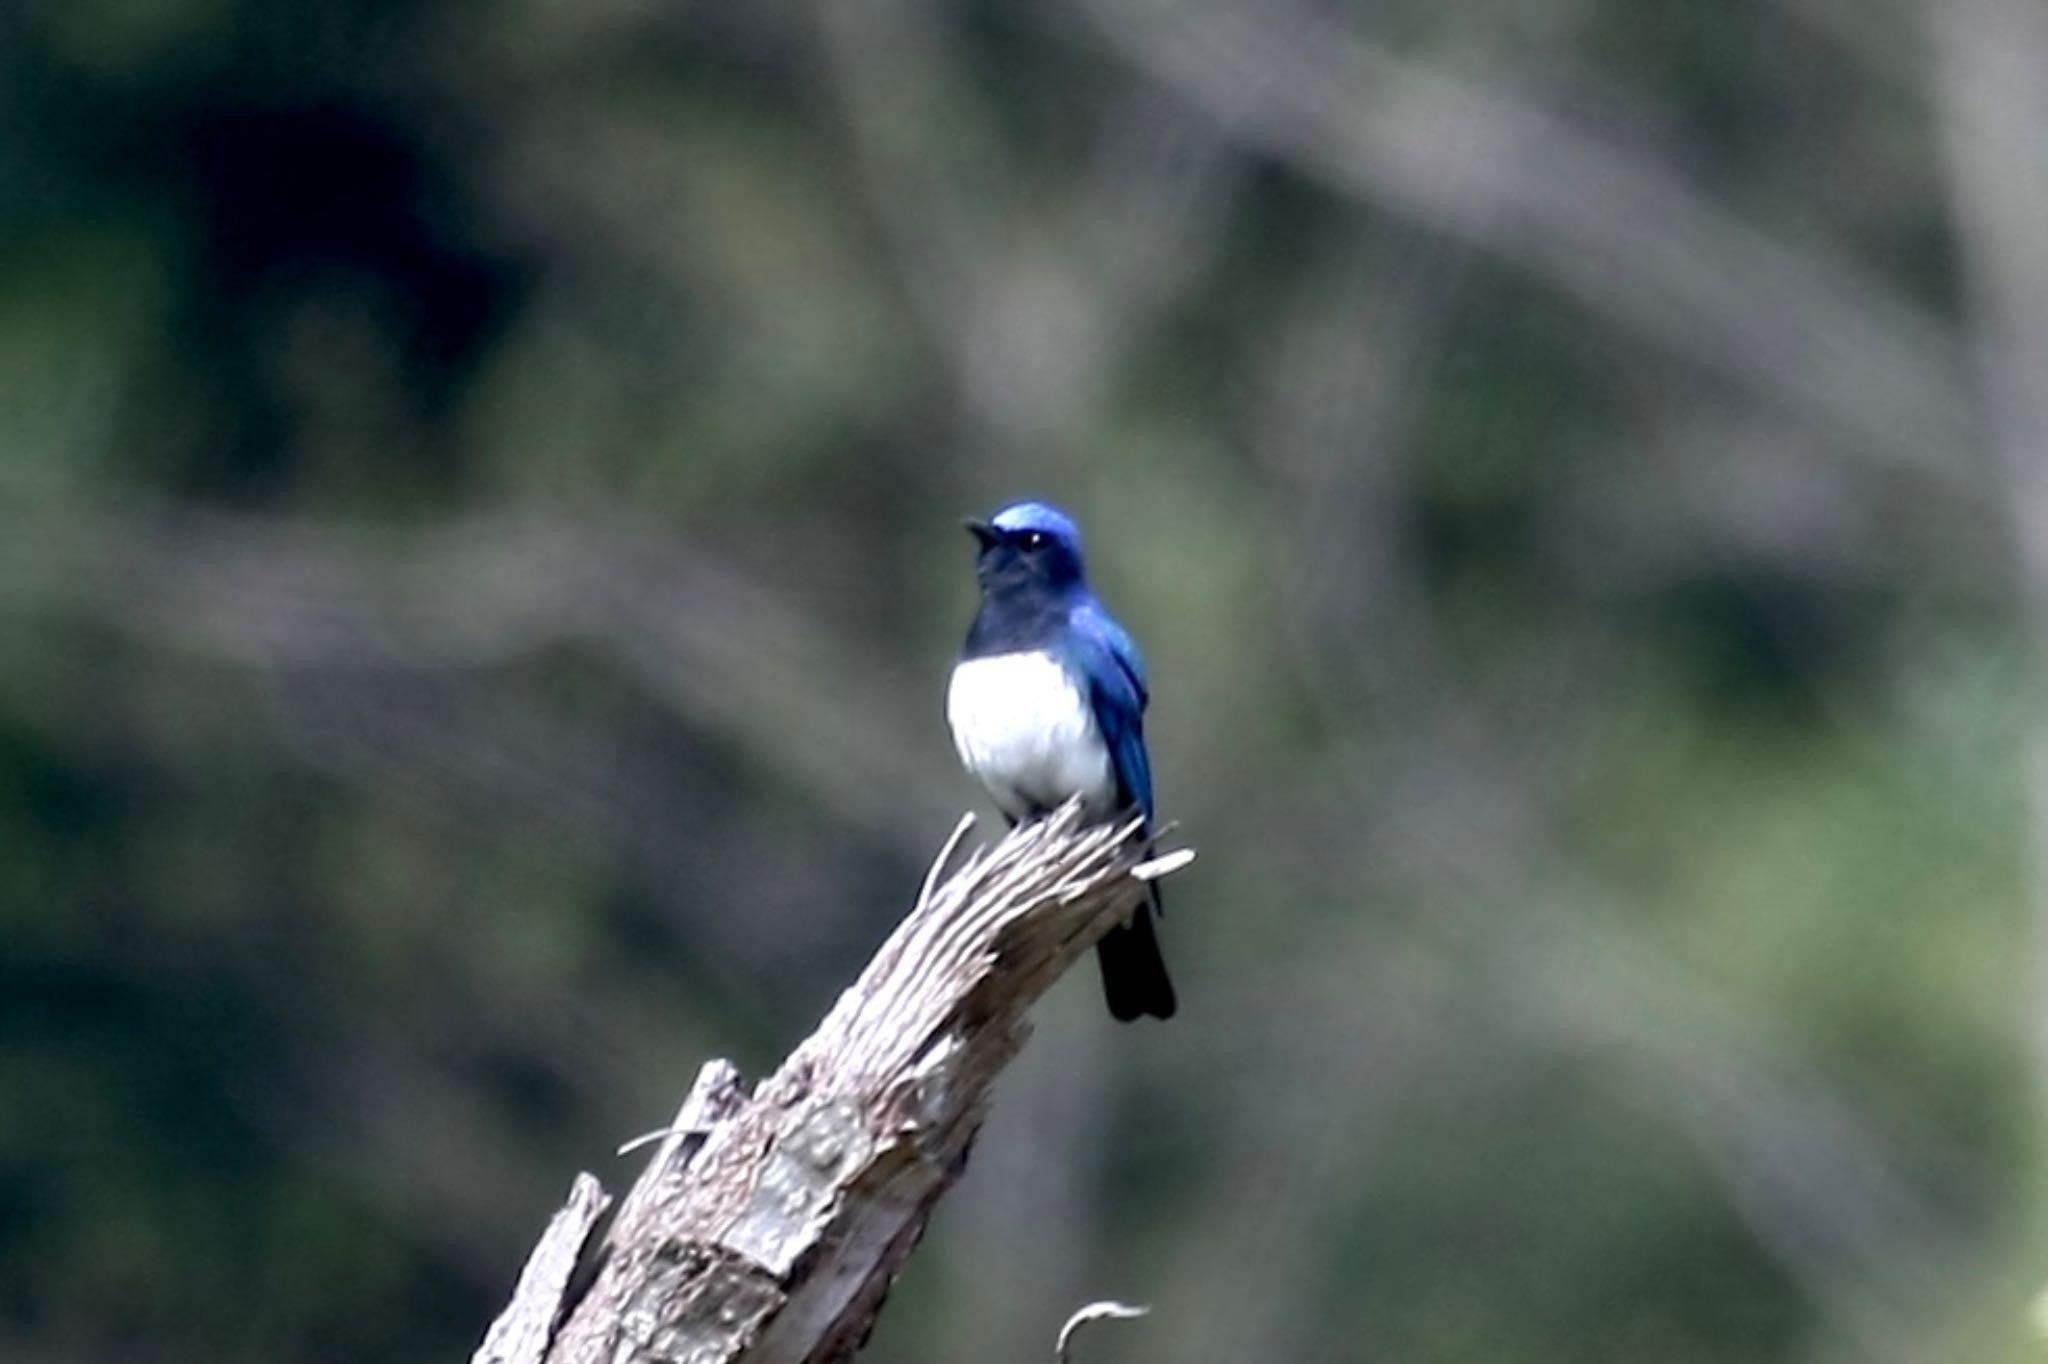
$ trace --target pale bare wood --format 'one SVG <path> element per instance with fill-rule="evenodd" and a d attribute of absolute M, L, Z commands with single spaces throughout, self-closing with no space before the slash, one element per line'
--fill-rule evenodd
<path fill-rule="evenodd" d="M 816 1364 L 848 1358 L 859 1348 L 938 1198 L 960 1176 L 998 1074 L 1026 1039 L 1028 1007 L 1107 930 L 1146 900 L 1148 882 L 1187 864 L 1193 853 L 1154 856 L 1133 825 L 1086 828 L 1072 805 L 1045 820 L 1016 830 L 945 875 L 965 827 L 955 830 L 906 917 L 814 1032 L 748 1097 L 729 1062 L 709 1063 L 602 1239 L 592 1235 L 595 1216 L 558 1214 L 525 1277 L 473 1364 Z M 584 1250 L 581 1274 L 560 1271 L 559 1245 L 570 1240 Z M 603 1193 L 584 1175 L 576 1186 L 583 1203 Z"/>
<path fill-rule="evenodd" d="M 591 1232 L 612 1201 L 595 1178 L 585 1172 L 577 1174 L 568 1200 L 550 1221 L 523 1268 L 511 1302 L 490 1327 L 481 1346 L 473 1356 L 472 1364 L 536 1364 L 544 1355 L 560 1313 L 560 1306 Z"/>
<path fill-rule="evenodd" d="M 1149 1315 L 1150 1307 L 1130 1305 L 1105 1300 L 1088 1304 L 1072 1313 L 1058 1333 L 1055 1349 L 1056 1364 L 1071 1364 L 1073 1341 L 1082 1328 L 1104 1320 L 1132 1320 Z"/>

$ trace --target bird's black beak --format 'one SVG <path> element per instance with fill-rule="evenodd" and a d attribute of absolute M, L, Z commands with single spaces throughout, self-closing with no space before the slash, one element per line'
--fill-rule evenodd
<path fill-rule="evenodd" d="M 1001 537 L 1000 532 L 991 524 L 977 518 L 970 517 L 963 520 L 964 526 L 976 539 L 981 550 L 985 551 L 998 543 Z"/>

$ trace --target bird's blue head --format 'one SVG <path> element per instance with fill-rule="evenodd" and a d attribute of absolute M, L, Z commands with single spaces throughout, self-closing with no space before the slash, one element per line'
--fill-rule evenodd
<path fill-rule="evenodd" d="M 1083 581 L 1081 536 L 1078 526 L 1062 512 L 1044 503 L 1027 501 L 1007 505 L 987 521 L 970 519 L 966 524 L 980 546 L 976 577 L 986 593 L 1061 592 L 1079 587 Z"/>

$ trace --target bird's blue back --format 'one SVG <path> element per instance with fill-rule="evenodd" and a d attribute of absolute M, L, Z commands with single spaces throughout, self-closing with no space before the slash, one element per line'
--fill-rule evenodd
<path fill-rule="evenodd" d="M 1120 804 L 1137 806 L 1150 822 L 1154 812 L 1153 789 L 1141 718 L 1150 697 L 1142 657 L 1132 638 L 1090 593 L 1084 592 L 1069 613 L 1065 633 L 1055 650 L 1072 676 L 1084 685 L 1095 719 L 1109 749 L 1118 784 Z"/>

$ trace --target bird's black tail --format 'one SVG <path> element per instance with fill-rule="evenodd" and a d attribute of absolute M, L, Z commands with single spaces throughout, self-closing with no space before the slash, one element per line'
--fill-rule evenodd
<path fill-rule="evenodd" d="M 1130 1021 L 1147 1014 L 1164 1020 L 1175 1014 L 1176 998 L 1154 927 L 1152 906 L 1138 908 L 1129 923 L 1113 927 L 1098 943 L 1097 952 L 1107 1004 L 1112 1015 L 1119 1021 Z"/>

